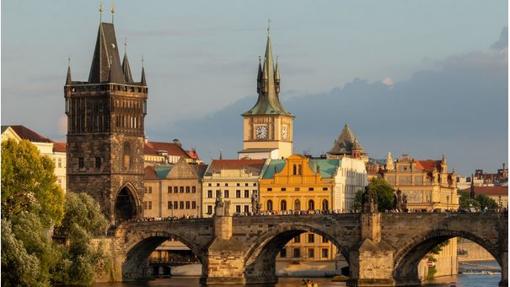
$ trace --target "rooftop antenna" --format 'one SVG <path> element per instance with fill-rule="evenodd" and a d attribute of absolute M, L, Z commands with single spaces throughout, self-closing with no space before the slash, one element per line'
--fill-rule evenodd
<path fill-rule="evenodd" d="M 110 10 L 111 12 L 112 24 L 114 23 L 115 7 L 114 0 L 111 0 L 111 10 Z"/>
<path fill-rule="evenodd" d="M 99 6 L 100 22 L 101 24 L 102 22 L 102 17 L 104 9 L 103 5 L 103 1 L 101 0 L 100 0 Z"/>

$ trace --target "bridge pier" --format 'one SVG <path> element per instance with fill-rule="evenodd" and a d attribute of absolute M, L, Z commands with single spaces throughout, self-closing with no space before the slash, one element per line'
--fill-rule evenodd
<path fill-rule="evenodd" d="M 393 259 L 394 250 L 390 245 L 381 240 L 381 214 L 377 212 L 361 213 L 361 243 L 353 250 L 349 253 L 351 272 L 351 278 L 348 282 L 348 286 L 357 287 L 364 287 L 375 286 L 379 287 L 390 286 L 396 286 L 393 277 L 394 257 Z"/>
<path fill-rule="evenodd" d="M 501 280 L 499 284 L 499 287 L 507 287 L 508 285 L 508 252 L 502 252 L 501 257 L 500 264 L 501 262 Z"/>

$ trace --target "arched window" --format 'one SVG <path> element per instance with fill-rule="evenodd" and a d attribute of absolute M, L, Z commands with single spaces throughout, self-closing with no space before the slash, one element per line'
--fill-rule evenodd
<path fill-rule="evenodd" d="M 280 210 L 282 211 L 286 211 L 287 209 L 287 204 L 286 200 L 282 200 L 281 203 Z"/>
<path fill-rule="evenodd" d="M 308 203 L 308 210 L 315 210 L 315 209 L 314 201 L 313 200 L 309 200 Z"/>
<path fill-rule="evenodd" d="M 322 202 L 322 210 L 327 210 L 329 209 L 328 204 L 328 200 L 324 199 Z"/>
<path fill-rule="evenodd" d="M 126 169 L 130 169 L 131 161 L 131 151 L 130 146 L 128 142 L 125 142 L 123 148 L 123 159 L 122 157 L 123 163 L 123 168 Z"/>
<path fill-rule="evenodd" d="M 298 210 L 297 211 L 301 210 L 300 201 L 301 200 L 297 199 L 294 201 L 294 210 Z"/>
<path fill-rule="evenodd" d="M 272 211 L 273 209 L 273 205 L 272 200 L 268 200 L 267 203 L 267 211 Z"/>

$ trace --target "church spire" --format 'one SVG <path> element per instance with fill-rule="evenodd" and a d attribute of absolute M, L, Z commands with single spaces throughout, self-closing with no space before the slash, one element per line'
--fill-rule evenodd
<path fill-rule="evenodd" d="M 66 85 L 70 85 L 72 82 L 71 73 L 70 62 L 70 58 L 68 58 L 68 65 L 67 72 L 66 81 Z"/>
<path fill-rule="evenodd" d="M 124 83 L 124 77 L 121 66 L 117 43 L 115 33 L 114 25 L 111 23 L 100 23 L 93 57 L 88 82 L 91 83 L 100 83 L 108 81 L 118 83 Z"/>
<path fill-rule="evenodd" d="M 243 115 L 268 114 L 277 114 L 292 115 L 285 110 L 281 104 L 278 96 L 280 89 L 280 78 L 278 65 L 274 65 L 272 51 L 272 45 L 269 26 L 268 24 L 267 33 L 267 39 L 264 60 L 262 64 L 259 57 L 259 70 L 257 76 L 257 91 L 259 95 L 257 102 L 254 107 L 253 107 Z"/>
<path fill-rule="evenodd" d="M 142 65 L 141 80 L 141 84 L 145 86 L 147 85 L 146 80 L 145 72 L 144 67 L 144 60 L 142 56 Z"/>
<path fill-rule="evenodd" d="M 133 83 L 133 80 L 129 63 L 127 53 L 127 40 L 125 40 L 124 45 L 125 49 L 124 50 L 124 55 L 122 63 L 122 69 L 124 76 L 125 82 L 128 83 Z"/>

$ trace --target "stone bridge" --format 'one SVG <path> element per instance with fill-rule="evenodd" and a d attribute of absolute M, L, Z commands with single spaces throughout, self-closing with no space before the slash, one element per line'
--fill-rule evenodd
<path fill-rule="evenodd" d="M 502 276 L 500 286 L 507 286 L 507 231 L 508 219 L 506 213 L 365 213 L 355 214 L 286 215 L 274 216 L 245 216 L 241 217 L 221 216 L 205 219 L 190 219 L 170 221 L 132 222 L 125 223 L 118 227 L 113 237 L 109 239 L 112 247 L 115 275 L 111 278 L 118 282 L 143 278 L 143 270 L 149 255 L 159 244 L 171 237 L 180 240 L 192 250 L 202 263 L 202 282 L 209 285 L 233 284 L 238 285 L 255 283 L 268 284 L 276 282 L 275 267 L 275 259 L 278 252 L 289 241 L 300 233 L 311 232 L 324 236 L 336 245 L 339 251 L 348 261 L 350 268 L 350 277 L 349 286 L 413 286 L 420 285 L 417 267 L 420 260 L 436 245 L 450 238 L 461 237 L 474 241 L 483 247 L 495 257 L 502 269 Z"/>

